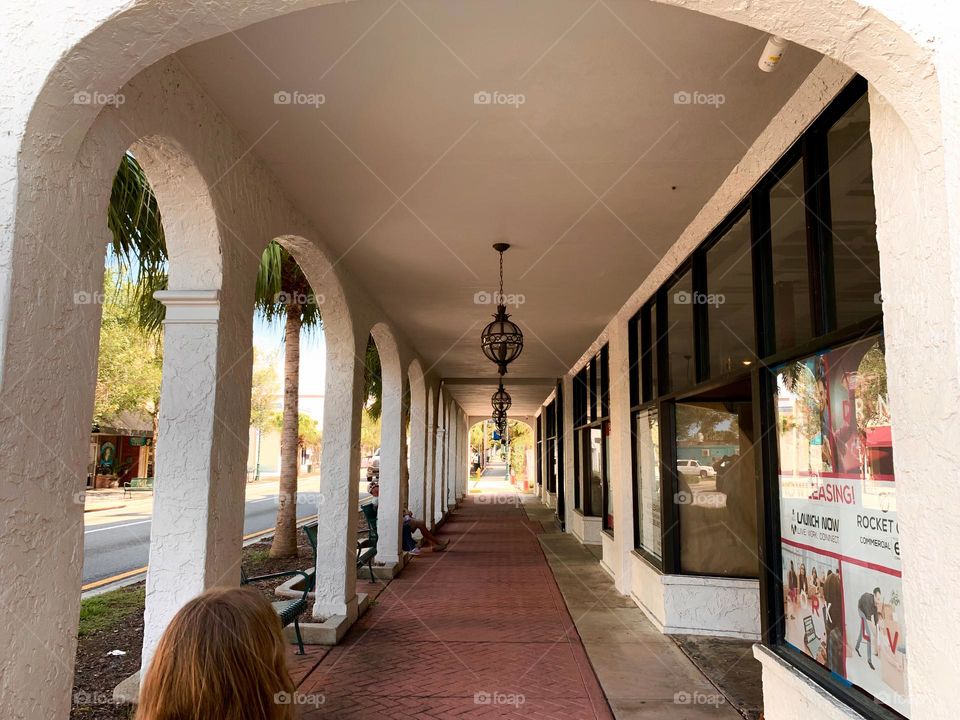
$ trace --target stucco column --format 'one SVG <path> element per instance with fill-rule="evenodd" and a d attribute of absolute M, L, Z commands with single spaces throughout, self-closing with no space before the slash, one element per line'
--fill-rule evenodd
<path fill-rule="evenodd" d="M 446 457 L 447 469 L 446 475 L 447 479 L 445 491 L 445 507 L 448 512 L 454 508 L 456 503 L 456 490 L 458 483 L 457 460 L 459 445 L 459 419 L 457 410 L 455 406 L 451 406 L 450 415 L 450 428 L 451 436 L 448 440 L 448 445 Z"/>
<path fill-rule="evenodd" d="M 343 337 L 334 342 L 328 336 L 325 387 L 325 398 L 319 505 L 318 546 L 316 573 L 316 597 L 313 613 L 314 619 L 325 620 L 334 616 L 344 616 L 348 624 L 356 619 L 358 613 L 356 587 L 356 548 L 359 506 L 360 427 L 364 398 L 362 360 L 365 356 L 367 335 L 363 334 L 362 344 L 353 338 Z"/>
<path fill-rule="evenodd" d="M 575 506 L 575 474 L 574 451 L 573 410 L 573 377 L 570 373 L 562 378 L 563 408 L 563 416 L 558 418 L 560 434 L 558 441 L 563 443 L 564 449 L 564 464 L 562 469 L 562 479 L 564 486 L 564 525 L 566 533 L 571 531 Z"/>
<path fill-rule="evenodd" d="M 893 438 L 897 520 L 899 524 L 905 632 L 908 638 L 908 682 L 911 718 L 944 719 L 955 717 L 957 708 L 949 696 L 960 672 L 956 641 L 960 633 L 960 595 L 957 591 L 960 559 L 955 541 L 960 534 L 960 485 L 952 480 L 957 438 L 957 403 L 960 396 L 960 223 L 960 202 L 957 191 L 960 157 L 951 141 L 960 133 L 956 125 L 948 130 L 946 149 L 955 156 L 947 173 L 935 154 L 924 152 L 894 108 L 871 87 L 869 95 L 874 178 L 888 385 Z M 788 717 L 784 710 L 774 717 Z"/>
<path fill-rule="evenodd" d="M 408 506 L 416 518 L 424 518 L 426 465 L 428 438 L 424 391 L 422 387 L 418 391 L 415 387 L 410 390 L 418 396 L 411 395 L 410 414 L 410 430 L 409 459 Z"/>
<path fill-rule="evenodd" d="M 614 541 L 612 545 L 613 557 L 606 557 L 605 562 L 615 575 L 615 584 L 619 592 L 627 594 L 630 589 L 631 552 L 633 544 L 633 499 L 630 410 L 629 343 L 627 325 L 615 322 L 609 330 L 609 354 L 610 456 L 608 460 L 608 477 L 614 515 Z"/>
<path fill-rule="evenodd" d="M 434 417 L 435 410 L 432 404 L 428 404 L 426 412 L 427 422 L 424 429 L 425 437 L 424 478 L 423 508 L 422 517 L 424 523 L 432 528 L 433 522 L 433 489 L 435 481 L 435 474 L 436 430 Z"/>
<path fill-rule="evenodd" d="M 248 439 L 251 351 L 249 333 L 242 340 L 226 330 L 231 326 L 223 322 L 219 290 L 167 290 L 155 294 L 166 307 L 164 327 L 164 354 L 152 524 L 147 578 L 142 669 L 148 666 L 160 637 L 174 614 L 188 601 L 211 586 L 238 585 L 244 509 L 246 447 Z"/>
<path fill-rule="evenodd" d="M 406 428 L 403 419 L 403 387 L 383 387 L 381 426 L 380 492 L 377 517 L 378 529 L 377 562 L 389 565 L 399 564 L 400 560 L 401 527 L 400 516 L 401 482 L 404 454 Z"/>
<path fill-rule="evenodd" d="M 441 427 L 436 429 L 436 437 L 434 459 L 434 464 L 435 470 L 433 482 L 433 523 L 439 523 L 443 518 L 444 461 L 446 450 L 446 429 Z"/>

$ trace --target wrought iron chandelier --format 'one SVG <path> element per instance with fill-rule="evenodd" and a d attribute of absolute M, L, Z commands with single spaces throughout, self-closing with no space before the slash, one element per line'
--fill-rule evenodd
<path fill-rule="evenodd" d="M 485 327 L 481 334 L 481 347 L 485 356 L 497 365 L 501 376 L 507 373 L 507 366 L 519 356 L 523 349 L 523 336 L 519 327 L 509 319 L 509 315 L 506 311 L 505 297 L 503 291 L 503 253 L 511 246 L 506 243 L 497 243 L 492 246 L 499 253 L 500 285 L 499 294 L 497 298 L 497 311 L 492 322 Z"/>
<path fill-rule="evenodd" d="M 508 392 L 505 389 L 501 380 L 498 388 L 493 394 L 491 399 L 492 407 L 496 414 L 499 410 L 505 415 L 512 403 L 512 399 Z"/>

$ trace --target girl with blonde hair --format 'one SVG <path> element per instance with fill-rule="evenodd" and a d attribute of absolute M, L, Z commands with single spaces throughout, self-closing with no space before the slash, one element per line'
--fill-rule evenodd
<path fill-rule="evenodd" d="M 294 716 L 293 696 L 294 687 L 286 666 L 286 648 L 279 619 L 268 600 L 253 588 L 213 588 L 187 603 L 175 616 L 163 634 L 142 685 L 136 720 L 292 720 Z"/>

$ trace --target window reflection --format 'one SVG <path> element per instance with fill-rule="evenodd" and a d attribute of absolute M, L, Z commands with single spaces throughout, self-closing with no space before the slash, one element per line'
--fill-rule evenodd
<path fill-rule="evenodd" d="M 591 516 L 600 516 L 603 506 L 603 490 L 604 474 L 603 451 L 603 434 L 600 427 L 589 428 L 589 443 L 590 447 L 589 458 L 590 465 L 588 478 L 590 485 L 588 490 L 591 502 Z"/>
<path fill-rule="evenodd" d="M 680 563 L 683 572 L 708 575 L 754 577 L 758 575 L 759 563 L 757 556 L 756 480 L 753 452 L 752 411 L 749 403 L 698 402 L 676 404 L 676 436 L 678 491 L 675 497 L 678 508 L 680 531 Z"/>
<path fill-rule="evenodd" d="M 829 166 L 829 181 L 837 312 L 837 327 L 843 327 L 879 313 L 880 278 L 878 248 L 876 242 L 876 222 L 872 170 L 872 150 L 869 133 L 869 107 L 865 95 L 830 129 L 827 139 Z"/>
<path fill-rule="evenodd" d="M 693 302 L 706 304 L 709 330 L 710 374 L 714 377 L 737 370 L 741 370 L 755 361 L 755 355 L 750 224 L 749 214 L 745 214 L 707 253 L 707 292 L 704 297 L 696 296 Z"/>
<path fill-rule="evenodd" d="M 771 232 L 776 350 L 783 350 L 793 347 L 811 338 L 813 333 L 810 311 L 806 224 L 806 211 L 804 201 L 803 162 L 797 162 L 770 191 Z"/>
<path fill-rule="evenodd" d="M 695 370 L 693 326 L 693 294 L 691 273 L 687 270 L 670 290 L 667 296 L 667 328 L 662 330 L 667 336 L 669 355 L 669 388 L 673 391 L 692 386 L 696 381 Z"/>
<path fill-rule="evenodd" d="M 642 549 L 659 559 L 662 555 L 661 506 L 659 431 L 658 414 L 654 411 L 647 411 L 637 414 L 635 421 L 637 475 L 637 505 L 638 511 L 639 545 Z"/>

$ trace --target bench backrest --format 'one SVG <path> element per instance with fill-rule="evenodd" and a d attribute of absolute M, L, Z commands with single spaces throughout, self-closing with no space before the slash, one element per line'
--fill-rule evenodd
<path fill-rule="evenodd" d="M 303 529 L 307 537 L 313 551 L 314 559 L 316 562 L 317 552 L 317 544 L 318 522 L 314 521 L 303 525 Z"/>
<path fill-rule="evenodd" d="M 137 477 L 129 480 L 129 487 L 140 488 L 153 487 L 154 477 Z"/>
<path fill-rule="evenodd" d="M 374 542 L 378 539 L 377 524 L 377 507 L 370 503 L 361 506 L 361 510 L 370 530 L 369 538 Z"/>

